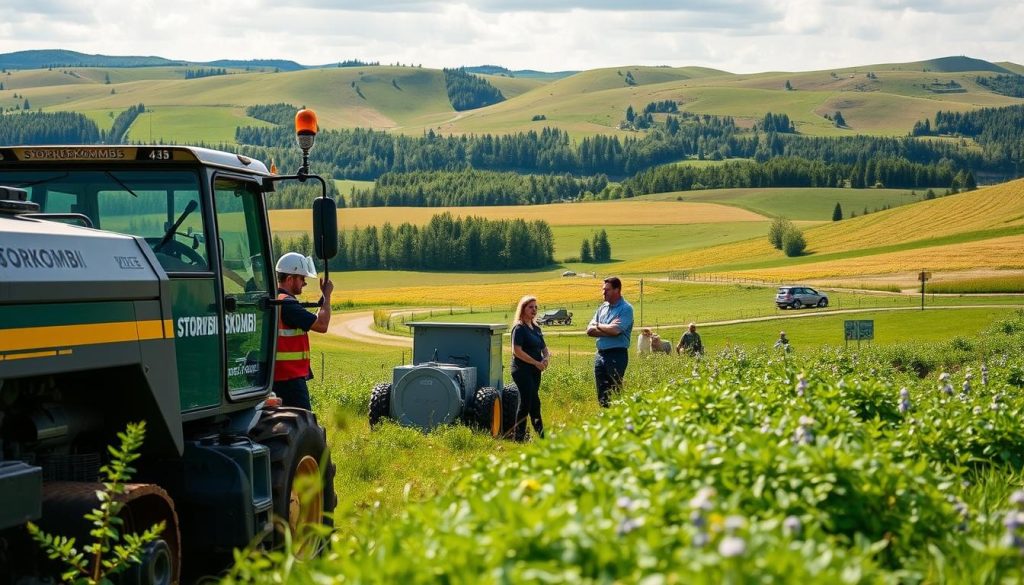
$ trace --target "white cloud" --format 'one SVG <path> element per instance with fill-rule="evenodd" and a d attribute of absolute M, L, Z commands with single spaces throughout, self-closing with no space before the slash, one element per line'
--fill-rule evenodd
<path fill-rule="evenodd" d="M 0 5 L 0 52 L 52 48 L 113 55 L 151 55 L 190 60 L 280 58 L 321 65 L 351 58 L 434 67 L 485 64 L 548 70 L 584 69 L 634 64 L 701 65 L 738 72 L 835 68 L 860 64 L 907 61 L 961 54 L 983 59 L 1020 61 L 1024 46 L 1017 24 L 1024 19 L 1023 3 L 1007 0 L 782 0 L 635 0 L 627 4 L 617 0 L 464 0 L 456 3 L 437 0 L 327 0 L 281 3 L 264 0 L 238 0 L 232 3 L 185 0 L 174 2 L 103 0 L 37 0 L 21 6 Z"/>

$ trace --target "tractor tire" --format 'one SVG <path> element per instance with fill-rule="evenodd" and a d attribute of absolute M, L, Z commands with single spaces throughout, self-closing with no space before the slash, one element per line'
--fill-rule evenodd
<path fill-rule="evenodd" d="M 565 325 L 567 325 L 568 326 L 572 324 L 572 319 L 571 317 L 565 320 Z"/>
<path fill-rule="evenodd" d="M 521 402 L 520 394 L 516 384 L 513 383 L 505 385 L 501 395 L 502 411 L 502 423 L 501 436 L 507 439 L 514 439 L 513 433 Z"/>
<path fill-rule="evenodd" d="M 261 418 L 250 432 L 250 439 L 270 448 L 272 500 L 275 519 L 272 543 L 276 549 L 286 542 L 285 528 L 290 531 L 295 555 L 300 558 L 311 558 L 319 553 L 326 541 L 314 525 L 332 526 L 331 514 L 337 503 L 334 481 L 336 470 L 327 447 L 325 430 L 318 423 L 313 413 L 299 408 L 280 407 L 263 409 Z M 316 477 L 315 486 L 311 485 L 311 477 Z"/>
<path fill-rule="evenodd" d="M 392 383 L 380 383 L 375 385 L 371 392 L 369 407 L 369 422 L 371 429 L 375 426 L 384 418 L 390 417 L 390 404 L 392 389 Z"/>
<path fill-rule="evenodd" d="M 488 432 L 494 439 L 501 435 L 503 422 L 501 397 L 496 389 L 492 387 L 480 387 L 476 393 L 471 408 L 470 419 L 475 426 Z"/>

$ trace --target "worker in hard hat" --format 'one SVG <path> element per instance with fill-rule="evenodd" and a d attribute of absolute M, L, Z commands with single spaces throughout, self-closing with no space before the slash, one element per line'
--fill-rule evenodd
<path fill-rule="evenodd" d="M 321 297 L 317 313 L 313 314 L 302 307 L 297 298 L 307 283 L 306 278 L 319 278 L 312 258 L 295 252 L 289 252 L 282 255 L 276 265 L 278 284 L 278 299 L 282 301 L 278 326 L 278 340 L 274 374 L 273 392 L 283 401 L 283 405 L 311 410 L 310 398 L 306 380 L 311 379 L 309 330 L 324 333 L 328 330 L 331 314 L 331 296 L 334 286 L 331 280 L 320 280 Z"/>

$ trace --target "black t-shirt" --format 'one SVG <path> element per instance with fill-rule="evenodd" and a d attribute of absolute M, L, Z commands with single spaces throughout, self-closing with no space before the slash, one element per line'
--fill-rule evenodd
<path fill-rule="evenodd" d="M 517 323 L 512 330 L 512 342 L 513 346 L 519 345 L 529 356 L 538 361 L 543 360 L 543 350 L 546 346 L 540 326 L 529 327 Z M 534 365 L 523 361 L 513 355 L 513 368 L 528 366 L 535 367 Z"/>
<path fill-rule="evenodd" d="M 293 297 L 288 298 L 290 299 L 285 299 L 281 306 L 281 318 L 284 324 L 289 327 L 298 328 L 308 332 L 317 319 L 316 315 L 308 311 L 300 305 L 299 301 Z M 287 294 L 285 290 L 278 289 L 279 294 Z"/>

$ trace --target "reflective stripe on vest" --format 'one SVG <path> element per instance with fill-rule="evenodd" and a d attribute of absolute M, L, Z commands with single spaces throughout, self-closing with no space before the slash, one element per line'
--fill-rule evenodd
<path fill-rule="evenodd" d="M 306 331 L 285 325 L 279 316 L 277 348 L 274 372 L 274 381 L 281 381 L 307 377 L 310 370 L 310 348 L 308 335 Z M 288 294 L 282 293 L 278 295 L 278 300 L 295 299 Z"/>

